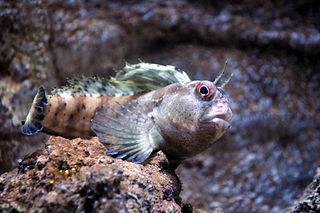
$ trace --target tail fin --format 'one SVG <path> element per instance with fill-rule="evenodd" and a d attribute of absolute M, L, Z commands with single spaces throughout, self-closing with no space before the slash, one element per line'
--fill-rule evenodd
<path fill-rule="evenodd" d="M 23 134 L 29 135 L 33 135 L 42 130 L 43 126 L 42 127 L 42 122 L 45 116 L 43 113 L 43 107 L 48 104 L 48 100 L 47 99 L 45 90 L 43 86 L 40 86 L 36 95 L 33 101 L 32 105 L 26 118 L 26 121 L 22 121 L 22 125 L 21 130 Z"/>

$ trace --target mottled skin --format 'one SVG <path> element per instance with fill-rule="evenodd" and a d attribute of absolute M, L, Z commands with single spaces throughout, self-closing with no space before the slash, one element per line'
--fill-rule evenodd
<path fill-rule="evenodd" d="M 105 105 L 112 106 L 116 101 L 121 103 L 129 101 L 134 99 L 138 96 L 122 96 L 118 97 L 106 96 L 95 96 L 73 95 L 67 95 L 53 96 L 48 96 L 48 104 L 44 108 L 44 113 L 45 117 L 42 123 L 43 125 L 43 131 L 50 134 L 63 136 L 69 138 L 89 138 L 95 136 L 94 132 L 91 129 L 91 121 L 95 114 L 98 109 Z"/>

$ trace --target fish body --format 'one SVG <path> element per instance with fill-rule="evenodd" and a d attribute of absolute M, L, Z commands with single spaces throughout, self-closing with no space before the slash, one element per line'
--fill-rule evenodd
<path fill-rule="evenodd" d="M 92 78 L 88 80 L 83 79 L 73 80 L 69 86 L 53 90 L 51 96 L 46 96 L 44 88 L 40 87 L 26 120 L 22 128 L 23 133 L 31 135 L 41 131 L 70 138 L 78 137 L 88 138 L 96 135 L 103 144 L 113 144 L 107 154 L 140 163 L 147 159 L 153 151 L 162 150 L 173 161 L 180 161 L 193 156 L 206 149 L 222 136 L 229 128 L 232 115 L 228 100 L 225 96 L 221 88 L 217 87 L 215 83 L 210 81 L 191 81 L 185 73 L 171 66 L 165 66 L 153 64 L 139 63 L 128 68 L 113 79 L 108 81 Z"/>
<path fill-rule="evenodd" d="M 91 121 L 95 114 L 98 109 L 105 105 L 112 106 L 114 105 L 116 101 L 120 103 L 127 102 L 136 98 L 136 96 L 122 96 L 118 97 L 112 96 L 95 96 L 73 95 L 65 94 L 67 95 L 56 96 L 48 95 L 48 104 L 44 108 L 44 119 L 42 122 L 43 127 L 42 131 L 53 135 L 57 135 L 62 136 L 68 138 L 89 138 L 95 136 L 95 133 L 91 129 Z"/>

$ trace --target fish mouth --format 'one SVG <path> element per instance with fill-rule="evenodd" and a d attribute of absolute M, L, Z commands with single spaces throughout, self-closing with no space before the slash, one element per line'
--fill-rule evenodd
<path fill-rule="evenodd" d="M 221 123 L 225 126 L 230 127 L 230 125 L 229 121 L 230 121 L 232 116 L 232 112 L 231 111 L 229 112 L 222 112 L 224 113 L 219 112 L 212 114 L 205 114 L 201 117 L 199 121 L 202 123 Z"/>

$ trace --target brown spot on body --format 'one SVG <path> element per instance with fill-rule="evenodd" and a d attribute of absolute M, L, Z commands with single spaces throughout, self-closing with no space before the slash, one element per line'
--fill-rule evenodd
<path fill-rule="evenodd" d="M 79 114 L 82 109 L 82 105 L 84 105 L 80 102 L 79 101 L 76 107 L 77 114 L 78 112 Z"/>

